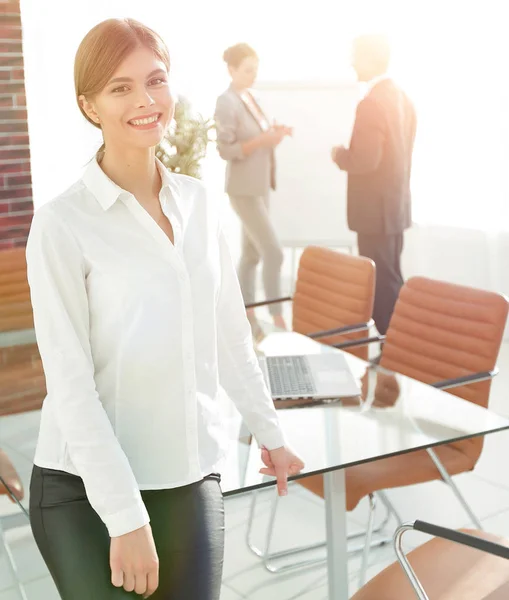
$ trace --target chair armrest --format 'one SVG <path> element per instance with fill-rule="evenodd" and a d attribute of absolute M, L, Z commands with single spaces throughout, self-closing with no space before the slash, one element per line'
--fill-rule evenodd
<path fill-rule="evenodd" d="M 469 534 L 459 531 L 417 520 L 413 523 L 413 529 L 433 536 L 438 537 L 488 553 L 509 560 L 509 547 Z"/>
<path fill-rule="evenodd" d="M 475 373 L 455 378 L 444 380 L 430 384 L 433 387 L 444 390 L 465 385 L 479 382 L 491 379 L 498 374 L 498 369 L 493 369 L 495 370 Z"/>
<path fill-rule="evenodd" d="M 279 303 L 285 302 L 294 300 L 293 299 L 293 297 L 289 296 L 288 297 L 284 297 L 272 299 L 268 299 L 263 301 L 256 302 L 245 304 L 245 308 L 248 309 Z"/>
<path fill-rule="evenodd" d="M 385 340 L 385 336 L 380 335 L 376 335 L 371 337 L 361 338 L 357 340 L 353 340 L 332 345 L 336 348 L 341 349 L 366 345 L 375 342 L 382 342 Z"/>
<path fill-rule="evenodd" d="M 314 332 L 306 334 L 309 338 L 317 339 L 321 337 L 326 337 L 334 335 L 339 335 L 349 333 L 353 333 L 366 330 L 373 326 L 374 322 L 372 318 L 368 322 L 360 323 L 353 324 L 331 329 Z"/>
<path fill-rule="evenodd" d="M 444 539 L 482 551 L 509 560 L 509 547 L 459 531 L 458 531 L 417 520 L 413 523 L 401 525 L 396 531 L 394 537 L 394 546 L 397 558 L 411 585 L 416 595 L 419 600 L 429 600 L 427 595 L 402 549 L 402 536 L 406 531 L 413 530 Z"/>

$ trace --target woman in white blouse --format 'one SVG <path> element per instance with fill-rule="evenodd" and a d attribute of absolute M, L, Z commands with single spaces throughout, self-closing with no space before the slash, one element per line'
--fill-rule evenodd
<path fill-rule="evenodd" d="M 104 145 L 81 179 L 59 197 L 40 208 L 34 218 L 27 247 L 28 270 L 38 343 L 45 371 L 47 387 L 31 485 L 31 520 L 36 541 L 64 600 L 123 598 L 137 594 L 153 598 L 210 600 L 219 598 L 224 534 L 222 497 L 217 472 L 223 449 L 218 403 L 219 385 L 226 389 L 261 446 L 265 473 L 277 475 L 280 494 L 286 493 L 286 477 L 300 471 L 304 464 L 286 448 L 277 417 L 255 357 L 239 285 L 214 206 L 199 181 L 169 172 L 155 159 L 155 149 L 172 117 L 174 106 L 168 80 L 170 63 L 167 49 L 158 34 L 131 19 L 111 19 L 93 28 L 80 44 L 75 61 L 75 84 L 79 107 L 88 121 L 102 130 Z"/>

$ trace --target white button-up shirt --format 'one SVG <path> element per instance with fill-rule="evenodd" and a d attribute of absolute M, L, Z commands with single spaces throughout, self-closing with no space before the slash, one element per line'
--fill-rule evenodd
<path fill-rule="evenodd" d="M 387 80 L 391 78 L 389 74 L 385 73 L 375 77 L 365 84 L 365 90 L 364 97 L 368 95 L 373 89 L 373 88 L 381 82 Z"/>
<path fill-rule="evenodd" d="M 188 485 L 217 470 L 225 448 L 219 400 L 220 386 L 228 393 L 259 443 L 271 450 L 284 444 L 282 432 L 252 346 L 251 332 L 234 268 L 214 204 L 208 201 L 204 186 L 194 178 L 170 173 L 158 162 L 162 183 L 159 201 L 174 230 L 174 244 L 133 196 L 112 182 L 93 159 L 81 180 L 60 196 L 35 212 L 27 246 L 27 261 L 37 339 L 43 363 L 48 393 L 43 405 L 35 465 L 74 473 L 83 479 L 89 501 L 114 537 L 132 531 L 150 522 L 139 489 L 160 489 Z"/>

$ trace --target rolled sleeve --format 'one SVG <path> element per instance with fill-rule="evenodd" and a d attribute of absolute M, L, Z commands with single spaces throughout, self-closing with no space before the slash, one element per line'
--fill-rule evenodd
<path fill-rule="evenodd" d="M 217 148 L 220 156 L 225 160 L 242 160 L 244 156 L 241 143 L 237 139 L 237 131 L 236 116 L 234 108 L 228 98 L 224 96 L 220 96 L 217 101 L 215 112 L 215 118 L 217 141 Z"/>
<path fill-rule="evenodd" d="M 29 280 L 37 340 L 46 379 L 48 408 L 63 436 L 68 454 L 76 470 L 83 480 L 89 501 L 105 524 L 111 536 L 118 536 L 147 525 L 149 518 L 134 475 L 97 393 L 94 377 L 94 366 L 89 338 L 89 310 L 86 286 L 86 264 L 80 248 L 74 236 L 62 218 L 52 208 L 50 203 L 37 211 L 33 219 L 26 250 Z"/>
<path fill-rule="evenodd" d="M 218 348 L 218 366 L 220 383 L 236 406 L 250 431 L 256 438 L 259 444 L 271 450 L 285 445 L 284 435 L 275 409 L 267 387 L 253 347 L 250 324 L 247 318 L 240 288 L 234 266 L 224 234 L 219 230 L 219 242 L 221 261 L 221 286 L 217 306 Z"/>

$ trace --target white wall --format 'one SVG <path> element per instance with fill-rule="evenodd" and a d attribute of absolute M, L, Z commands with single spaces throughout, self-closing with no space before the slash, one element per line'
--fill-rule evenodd
<path fill-rule="evenodd" d="M 259 84 L 257 88 L 262 106 L 271 117 L 294 128 L 293 138 L 286 138 L 277 150 L 277 190 L 271 196 L 271 207 L 272 217 L 281 240 L 288 242 L 313 242 L 317 244 L 351 242 L 353 237 L 346 225 L 346 176 L 331 160 L 331 148 L 336 145 L 348 146 L 360 92 L 359 86 L 354 83 L 329 82 L 325 83 L 288 82 L 284 84 Z"/>
<path fill-rule="evenodd" d="M 403 257 L 404 276 L 422 275 L 504 293 L 509 296 L 509 271 L 507 267 L 507 259 L 509 248 L 509 232 L 500 232 L 496 233 L 441 226 L 415 226 L 406 233 Z"/>
<path fill-rule="evenodd" d="M 75 104 L 72 76 L 74 55 L 81 37 L 104 17 L 130 15 L 159 30 L 169 44 L 174 64 L 173 77 L 177 90 L 187 94 L 198 108 L 210 115 L 215 97 L 227 83 L 221 52 L 228 44 L 244 39 L 256 45 L 262 58 L 261 79 L 299 77 L 316 83 L 299 92 L 289 86 L 259 86 L 276 117 L 296 127 L 295 140 L 286 140 L 278 152 L 280 189 L 274 199 L 274 219 L 282 238 L 309 236 L 310 241 L 346 234 L 344 203 L 345 179 L 329 160 L 330 145 L 347 142 L 352 106 L 343 96 L 334 101 L 332 93 L 316 82 L 316 73 L 330 80 L 348 74 L 348 37 L 366 25 L 365 15 L 372 16 L 369 26 L 377 24 L 386 12 L 400 47 L 395 62 L 400 74 L 407 79 L 422 112 L 417 171 L 416 211 L 423 226 L 408 232 L 404 257 L 406 275 L 417 273 L 509 293 L 509 276 L 506 269 L 509 223 L 509 88 L 505 74 L 507 38 L 502 3 L 486 0 L 481 14 L 474 5 L 437 2 L 411 8 L 409 2 L 360 3 L 347 7 L 328 0 L 317 0 L 310 12 L 308 6 L 287 0 L 263 1 L 247 20 L 243 4 L 235 0 L 168 2 L 121 0 L 90 0 L 86 2 L 22 0 L 26 82 L 35 208 L 73 184 L 100 143 L 99 134 L 81 116 Z M 222 190 L 223 166 L 213 151 L 204 168 L 212 198 L 219 200 L 229 215 Z M 332 8 L 342 11 L 340 20 L 329 18 Z M 456 16 L 460 7 L 467 26 Z M 405 16 L 400 27 L 393 15 Z M 230 218 L 232 237 L 237 223 Z M 456 221 L 471 228 L 454 227 Z M 432 225 L 441 222 L 449 227 Z"/>

